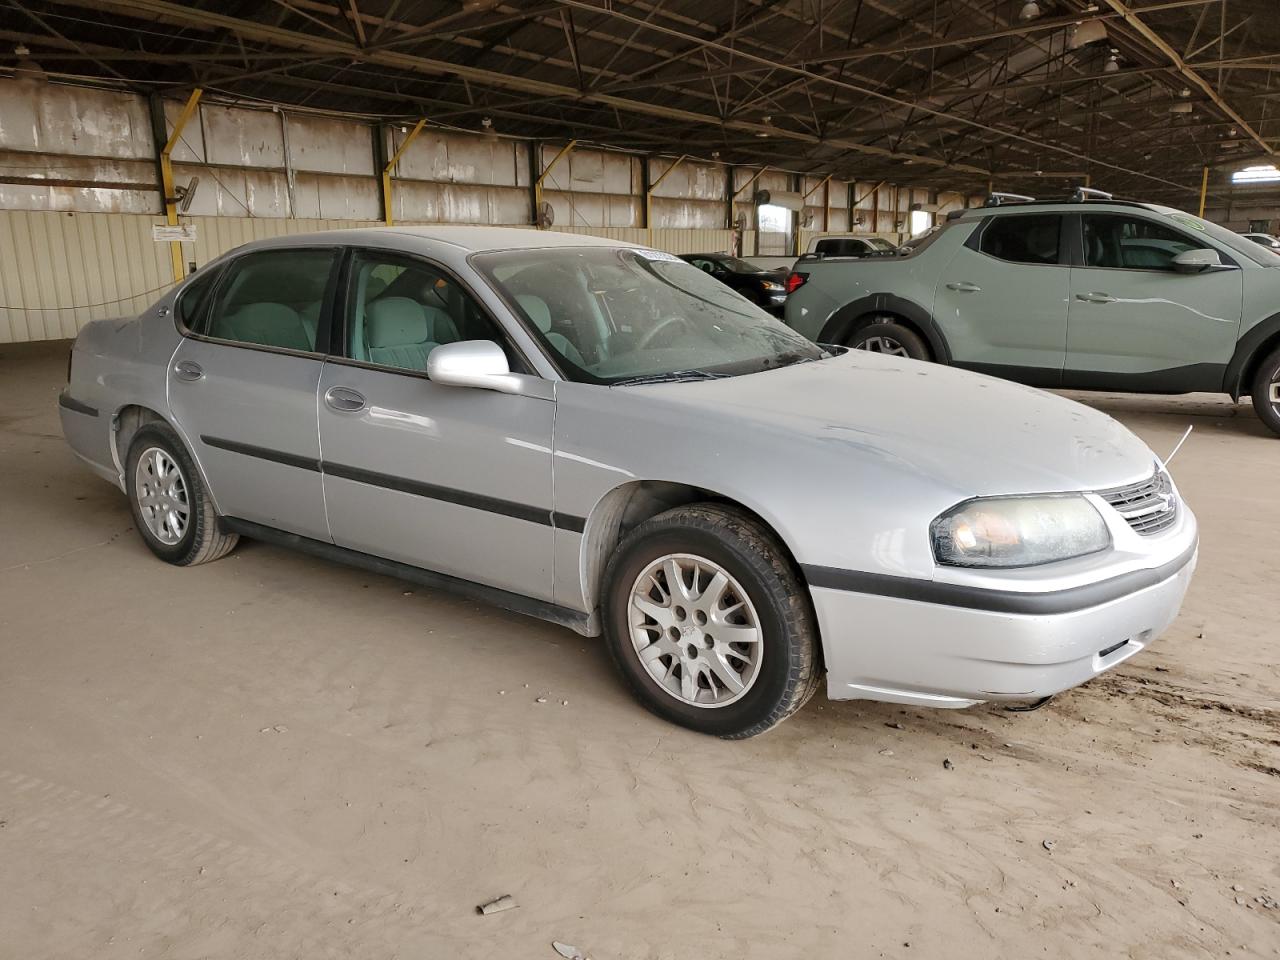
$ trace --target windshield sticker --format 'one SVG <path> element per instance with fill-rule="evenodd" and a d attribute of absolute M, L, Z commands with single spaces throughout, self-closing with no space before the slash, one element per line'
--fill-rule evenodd
<path fill-rule="evenodd" d="M 1204 233 L 1204 225 L 1196 219 L 1186 215 L 1174 214 L 1168 214 L 1169 218 L 1185 226 Z"/>
<path fill-rule="evenodd" d="M 634 251 L 637 256 L 650 261 L 675 262 L 682 262 L 679 257 L 669 253 L 641 248 Z"/>

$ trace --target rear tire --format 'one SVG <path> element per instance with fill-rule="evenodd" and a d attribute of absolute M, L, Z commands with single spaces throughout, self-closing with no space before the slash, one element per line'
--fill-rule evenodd
<path fill-rule="evenodd" d="M 901 324 L 891 317 L 876 317 L 871 323 L 856 330 L 846 344 L 853 349 L 899 356 L 919 360 L 930 360 L 931 356 L 927 344 L 916 332 Z"/>
<path fill-rule="evenodd" d="M 618 671 L 639 701 L 656 716 L 697 731 L 729 739 L 746 739 L 770 730 L 804 705 L 821 683 L 816 620 L 808 592 L 774 534 L 741 510 L 718 504 L 702 503 L 672 509 L 637 526 L 621 543 L 606 570 L 604 604 L 606 642 Z"/>
<path fill-rule="evenodd" d="M 1258 416 L 1271 430 L 1280 435 L 1280 349 L 1276 349 L 1263 360 L 1255 373 L 1251 394 L 1254 408 Z"/>
<path fill-rule="evenodd" d="M 213 505 L 194 462 L 174 430 L 165 423 L 149 423 L 139 429 L 132 439 L 126 459 L 125 472 L 127 493 L 136 526 L 145 544 L 160 559 L 179 566 L 199 564 L 219 559 L 236 546 L 238 534 L 221 532 Z"/>

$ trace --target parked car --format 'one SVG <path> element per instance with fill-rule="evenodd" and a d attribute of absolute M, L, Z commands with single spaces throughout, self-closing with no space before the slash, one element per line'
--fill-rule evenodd
<path fill-rule="evenodd" d="M 1196 562 L 1197 523 L 1155 453 L 1113 419 L 1065 399 L 953 369 L 813 344 L 697 269 L 668 254 L 600 239 L 517 229 L 404 227 L 292 235 L 251 243 L 207 265 L 136 318 L 89 323 L 75 341 L 59 414 L 75 455 L 126 493 L 142 541 L 160 559 L 183 566 L 220 558 L 244 535 L 469 596 L 603 637 L 623 680 L 653 713 L 700 731 L 738 739 L 763 732 L 796 711 L 824 681 L 829 695 L 941 707 L 1041 698 L 1081 683 L 1146 648 L 1176 615 Z"/>
<path fill-rule="evenodd" d="M 1168 207 L 1107 199 L 1070 202 L 1020 202 L 959 211 L 896 259 L 803 258 L 788 281 L 787 324 L 814 340 L 955 365 L 1038 386 L 1162 393 L 1203 391 L 1252 396 L 1256 412 L 1269 427 L 1280 434 L 1280 256 L 1240 235 L 1198 217 Z"/>
<path fill-rule="evenodd" d="M 1280 251 L 1280 240 L 1275 237 L 1268 234 L 1260 233 L 1243 233 L 1242 236 L 1266 248 L 1273 250 Z"/>
<path fill-rule="evenodd" d="M 769 271 L 725 253 L 681 255 L 680 259 L 709 274 L 753 303 L 775 314 L 781 314 L 786 299 L 785 274 Z"/>
<path fill-rule="evenodd" d="M 898 248 L 894 242 L 882 236 L 861 234 L 815 236 L 809 239 L 805 253 L 820 256 L 862 257 L 892 255 Z M 747 262 L 764 269 L 789 273 L 799 258 L 792 256 L 752 256 L 743 258 Z"/>

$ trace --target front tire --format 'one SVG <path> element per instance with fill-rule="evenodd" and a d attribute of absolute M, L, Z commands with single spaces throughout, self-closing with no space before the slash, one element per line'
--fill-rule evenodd
<path fill-rule="evenodd" d="M 1254 409 L 1260 419 L 1275 433 L 1280 434 L 1280 349 L 1277 349 L 1265 358 L 1256 371 L 1251 393 Z"/>
<path fill-rule="evenodd" d="M 139 429 L 132 439 L 127 456 L 125 473 L 128 498 L 137 528 L 145 544 L 159 558 L 175 565 L 184 566 L 208 562 L 224 556 L 238 543 L 238 534 L 220 532 L 215 511 L 193 460 L 173 429 L 164 423 L 148 423 Z"/>
<path fill-rule="evenodd" d="M 930 353 L 927 344 L 916 332 L 901 324 L 891 317 L 877 317 L 870 323 L 856 330 L 851 337 L 847 345 L 853 349 L 875 352 L 921 360 L 930 360 Z"/>
<path fill-rule="evenodd" d="M 767 731 L 797 711 L 815 692 L 821 679 L 816 622 L 808 593 L 775 536 L 747 513 L 720 504 L 704 503 L 672 509 L 637 526 L 618 547 L 605 574 L 605 639 L 618 671 L 639 701 L 657 716 L 691 729 L 729 739 L 745 739 Z"/>

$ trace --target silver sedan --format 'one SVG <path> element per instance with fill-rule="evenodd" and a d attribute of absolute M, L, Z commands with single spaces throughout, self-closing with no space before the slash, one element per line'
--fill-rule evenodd
<path fill-rule="evenodd" d="M 70 447 L 92 469 L 127 493 L 142 541 L 162 560 L 185 565 L 217 559 L 245 535 L 492 602 L 604 638 L 625 683 L 654 714 L 701 731 L 735 739 L 762 733 L 800 708 L 824 682 L 829 696 L 954 708 L 986 700 L 1036 700 L 1081 683 L 1144 649 L 1175 617 L 1196 562 L 1196 522 L 1157 456 L 1115 420 L 1059 397 L 947 367 L 811 344 L 703 272 L 666 253 L 589 237 L 503 228 L 390 228 L 290 236 L 242 246 L 203 268 L 137 318 L 90 323 L 76 340 L 60 413 Z"/>

